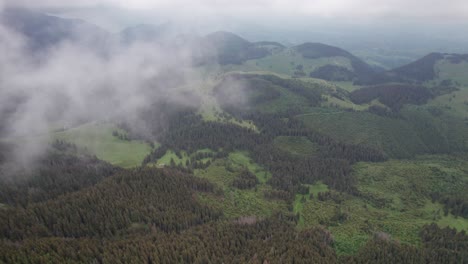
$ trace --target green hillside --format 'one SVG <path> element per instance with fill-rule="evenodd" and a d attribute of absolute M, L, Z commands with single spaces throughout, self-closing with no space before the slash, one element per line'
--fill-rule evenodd
<path fill-rule="evenodd" d="M 121 134 L 126 134 L 126 132 L 110 124 L 102 123 L 90 123 L 76 127 L 60 132 L 53 133 L 53 138 L 75 144 L 80 148 L 89 153 L 95 155 L 100 159 L 107 161 L 114 165 L 126 168 L 128 168 L 140 166 L 144 158 L 149 154 L 152 149 L 149 144 L 140 140 L 125 140 L 113 135 L 113 132 L 116 131 Z"/>

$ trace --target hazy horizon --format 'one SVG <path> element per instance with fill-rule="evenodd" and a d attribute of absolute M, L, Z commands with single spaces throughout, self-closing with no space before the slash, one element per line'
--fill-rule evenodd
<path fill-rule="evenodd" d="M 468 36 L 460 34 L 468 25 L 468 1 L 453 1 L 441 3 L 434 1 L 412 1 L 408 4 L 403 1 L 300 1 L 216 1 L 210 0 L 188 1 L 144 1 L 97 0 L 81 1 L 77 3 L 67 3 L 52 0 L 30 1 L 26 0 L 18 1 L 4 0 L 0 6 L 9 6 L 30 8 L 65 18 L 78 18 L 94 24 L 112 33 L 117 33 L 126 28 L 141 24 L 161 25 L 168 22 L 182 31 L 201 35 L 220 30 L 236 33 L 250 41 L 268 40 L 281 42 L 286 45 L 295 45 L 305 42 L 321 42 L 347 49 L 357 54 L 371 52 L 375 53 L 394 52 L 411 60 L 431 52 L 468 53 Z"/>

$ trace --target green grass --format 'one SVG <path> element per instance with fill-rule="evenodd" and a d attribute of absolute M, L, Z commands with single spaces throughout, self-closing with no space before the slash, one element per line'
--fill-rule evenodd
<path fill-rule="evenodd" d="M 224 191 L 224 195 L 220 196 L 212 194 L 199 194 L 199 199 L 203 202 L 215 208 L 223 210 L 225 216 L 229 219 L 233 219 L 245 216 L 249 216 L 266 217 L 270 216 L 275 212 L 288 210 L 286 202 L 277 200 L 269 201 L 264 198 L 264 191 L 269 189 L 269 187 L 265 185 L 260 185 L 257 189 L 247 190 L 241 190 L 233 188 L 226 188 Z"/>
<path fill-rule="evenodd" d="M 179 165 L 185 166 L 186 162 L 189 158 L 186 152 L 184 151 L 181 152 L 181 158 L 178 157 L 172 150 L 168 150 L 164 156 L 159 159 L 158 158 L 157 165 L 162 166 L 166 165 L 170 165 L 172 159 L 175 163 L 175 165 Z"/>
<path fill-rule="evenodd" d="M 215 160 L 207 169 L 201 170 L 195 170 L 195 175 L 199 177 L 207 179 L 211 182 L 217 185 L 220 189 L 228 188 L 232 183 L 236 175 L 236 171 L 229 171 L 225 168 L 229 166 L 229 162 L 225 160 Z"/>
<path fill-rule="evenodd" d="M 230 153 L 226 159 L 216 160 L 206 169 L 202 170 L 196 170 L 195 175 L 200 177 L 205 178 L 216 184 L 222 188 L 227 188 L 231 186 L 233 180 L 237 174 L 243 169 L 247 169 L 256 175 L 261 185 L 265 184 L 270 177 L 271 177 L 271 173 L 266 170 L 255 162 L 253 162 L 246 152 L 237 151 Z"/>
<path fill-rule="evenodd" d="M 430 194 L 434 192 L 449 193 L 462 193 L 468 184 L 468 163 L 453 157 L 447 156 L 428 156 L 410 160 L 392 160 L 382 163 L 363 163 L 355 166 L 355 173 L 358 179 L 360 191 L 375 197 L 387 200 L 390 208 L 396 210 L 407 210 L 424 205 Z"/>
<path fill-rule="evenodd" d="M 306 156 L 310 156 L 315 155 L 318 149 L 316 144 L 311 142 L 305 137 L 280 136 L 274 139 L 274 145 L 279 148 L 290 153 L 295 155 Z"/>
<path fill-rule="evenodd" d="M 435 70 L 438 74 L 438 78 L 434 81 L 427 84 L 432 85 L 436 84 L 442 80 L 452 80 L 458 83 L 460 90 L 452 93 L 437 97 L 429 102 L 429 105 L 433 106 L 438 107 L 447 111 L 452 114 L 456 115 L 462 118 L 468 117 L 468 62 L 463 62 L 456 64 L 451 63 L 447 60 L 440 60 L 435 66 Z"/>
<path fill-rule="evenodd" d="M 285 49 L 285 50 L 263 58 L 254 60 L 250 60 L 246 62 L 237 69 L 246 71 L 259 70 L 264 70 L 287 75 L 293 75 L 298 65 L 303 65 L 303 69 L 307 76 L 312 71 L 319 67 L 331 64 L 332 65 L 342 66 L 351 70 L 353 70 L 349 59 L 342 57 L 335 57 L 312 59 L 305 58 L 299 53 L 291 49 Z"/>
<path fill-rule="evenodd" d="M 345 100 L 339 99 L 330 95 L 325 95 L 323 96 L 327 99 L 323 102 L 322 102 L 321 106 L 326 107 L 336 108 L 336 107 L 344 109 L 352 109 L 356 111 L 364 111 L 368 109 L 370 104 L 365 104 L 359 105 L 354 103 L 347 99 Z"/>
<path fill-rule="evenodd" d="M 364 112 L 348 112 L 340 110 L 321 110 L 299 116 L 300 119 L 304 121 L 306 125 L 315 130 L 333 137 L 339 140 L 355 144 L 365 144 L 381 150 L 392 156 L 401 157 L 407 157 L 419 152 L 426 150 L 424 142 L 420 139 L 413 126 L 403 120 L 383 117 Z"/>
<path fill-rule="evenodd" d="M 301 109 L 306 112 L 309 108 L 309 104 L 307 99 L 284 88 L 276 85 L 271 85 L 271 88 L 274 89 L 280 93 L 279 97 L 275 99 L 256 105 L 255 108 L 260 111 L 266 113 L 270 113 L 283 112 L 293 107 L 296 107 Z"/>
<path fill-rule="evenodd" d="M 189 156 L 185 151 L 181 151 L 180 156 L 180 157 L 176 155 L 176 154 L 173 150 L 169 150 L 160 158 L 157 161 L 154 165 L 159 166 L 167 166 L 171 164 L 171 160 L 173 160 L 175 164 L 175 165 L 179 165 L 183 167 L 186 167 L 186 162 L 190 160 L 190 158 L 194 156 L 199 153 L 214 153 L 214 151 L 210 149 L 206 148 L 208 149 L 202 149 L 198 150 Z M 208 157 L 196 161 L 200 161 L 204 163 L 205 163 L 209 161 L 213 161 L 213 159 Z"/>
<path fill-rule="evenodd" d="M 295 214 L 299 214 L 299 219 L 297 225 L 298 228 L 300 229 L 304 228 L 305 225 L 304 218 L 302 215 L 303 208 L 303 204 L 305 203 L 307 199 L 309 199 L 308 195 L 296 194 L 293 206 L 293 211 Z"/>
<path fill-rule="evenodd" d="M 232 163 L 234 166 L 234 168 L 238 168 L 243 167 L 248 169 L 248 170 L 256 175 L 260 183 L 266 183 L 271 176 L 271 173 L 256 163 L 252 161 L 252 160 L 246 152 L 241 152 L 237 151 L 239 152 L 234 152 L 230 153 L 228 158 Z"/>
<path fill-rule="evenodd" d="M 297 194 L 294 205 L 294 211 L 300 213 L 299 228 L 306 228 L 317 225 L 326 225 L 331 232 L 335 240 L 335 247 L 338 254 L 353 254 L 362 246 L 377 232 L 385 232 L 395 239 L 405 243 L 416 245 L 420 244 L 419 232 L 424 225 L 434 222 L 443 227 L 449 226 L 458 230 L 468 231 L 468 219 L 451 215 L 444 216 L 443 207 L 440 203 L 432 203 L 429 198 L 430 192 L 457 193 L 464 192 L 468 182 L 468 162 L 466 156 L 452 156 L 439 155 L 435 156 L 420 156 L 411 160 L 392 160 L 381 163 L 359 163 L 354 166 L 353 173 L 358 182 L 357 186 L 362 195 L 358 197 L 344 194 L 342 203 L 337 203 L 331 200 L 322 201 L 318 200 L 316 194 L 328 190 L 327 186 L 319 182 L 309 188 L 314 195 L 314 199 L 305 198 L 305 202 L 301 202 L 302 196 Z M 340 212 L 344 212 L 348 215 L 348 219 L 341 222 L 333 218 Z"/>
<path fill-rule="evenodd" d="M 429 101 L 428 105 L 431 106 L 436 107 L 461 118 L 465 118 L 468 117 L 468 88 L 465 88 L 458 91 L 448 94 L 437 97 Z"/>
<path fill-rule="evenodd" d="M 229 158 L 215 161 L 206 170 L 195 170 L 195 176 L 207 179 L 223 191 L 223 195 L 215 194 L 200 193 L 198 197 L 200 201 L 219 209 L 223 210 L 225 216 L 229 219 L 233 219 L 244 216 L 251 216 L 266 217 L 271 216 L 274 212 L 287 210 L 287 206 L 286 202 L 277 200 L 269 201 L 264 198 L 264 191 L 269 190 L 271 187 L 261 182 L 256 188 L 249 190 L 239 190 L 231 186 L 233 180 L 239 172 L 241 168 L 246 168 L 255 173 L 263 176 L 265 171 L 255 164 L 251 162 L 250 158 L 244 153 L 240 152 L 230 154 Z"/>
<path fill-rule="evenodd" d="M 302 214 L 303 212 L 304 204 L 311 199 L 310 195 L 312 194 L 313 195 L 313 199 L 317 199 L 317 197 L 318 193 L 322 192 L 326 192 L 329 190 L 327 185 L 323 183 L 319 181 L 312 185 L 308 184 L 303 184 L 308 187 L 309 187 L 309 194 L 296 194 L 293 206 L 293 211 L 295 214 L 299 214 L 299 220 L 297 226 L 300 230 L 307 227 L 305 222 L 304 217 Z"/>
<path fill-rule="evenodd" d="M 350 143 L 368 145 L 385 152 L 388 156 L 398 158 L 407 158 L 412 157 L 417 154 L 421 154 L 429 152 L 446 152 L 453 149 L 465 150 L 468 149 L 468 125 L 464 123 L 462 119 L 453 116 L 445 115 L 438 117 L 432 116 L 425 106 L 408 106 L 403 108 L 400 112 L 404 118 L 394 118 L 384 117 L 366 112 L 350 112 L 337 109 L 323 109 L 315 108 L 312 112 L 297 116 L 310 128 L 339 140 Z"/>
<path fill-rule="evenodd" d="M 331 191 L 342 198 L 342 202 L 338 203 L 332 200 L 320 201 L 317 196 L 321 192 L 329 191 L 328 186 L 321 181 L 309 186 L 309 194 L 303 195 L 297 194 L 292 205 L 294 213 L 299 214 L 297 229 L 304 229 L 320 225 L 326 226 L 331 232 L 335 241 L 334 246 L 339 255 L 354 254 L 378 232 L 384 232 L 402 243 L 420 245 L 419 232 L 423 226 L 434 222 L 443 227 L 449 226 L 461 230 L 468 230 L 468 220 L 461 217 L 456 217 L 450 214 L 444 216 L 442 203 L 431 203 L 429 196 L 431 192 L 454 193 L 463 192 L 468 182 L 468 162 L 465 155 L 455 156 L 438 155 L 436 156 L 422 156 L 409 160 L 391 160 L 380 163 L 359 163 L 353 166 L 353 174 L 357 181 L 357 187 L 362 196 L 353 196 L 345 193 L 341 194 Z M 278 211 L 288 212 L 288 205 L 285 201 L 265 199 L 263 192 L 272 188 L 260 176 L 266 172 L 262 167 L 254 163 L 247 152 L 232 152 L 227 158 L 215 160 L 207 169 L 195 170 L 195 175 L 213 182 L 221 192 L 197 194 L 198 200 L 210 206 L 222 210 L 227 220 L 245 216 L 267 217 Z M 253 172 L 263 181 L 255 188 L 244 191 L 232 187 L 232 181 L 244 167 Z M 340 215 L 346 215 L 345 220 L 338 220 Z M 203 152 L 212 150 L 199 150 Z"/>
<path fill-rule="evenodd" d="M 312 196 L 316 197 L 319 194 L 317 193 L 325 192 L 329 191 L 329 186 L 320 181 L 319 181 L 312 185 L 308 185 L 310 186 L 309 193 L 314 195 Z"/>
<path fill-rule="evenodd" d="M 468 221 L 465 219 L 461 217 L 456 217 L 450 214 L 447 216 L 443 216 L 436 222 L 439 226 L 443 227 L 447 227 L 454 228 L 458 231 L 463 231 L 461 230 L 467 231 L 468 229 Z"/>
<path fill-rule="evenodd" d="M 437 62 L 435 66 L 435 70 L 438 74 L 438 79 L 441 80 L 448 79 L 453 80 L 459 83 L 464 87 L 468 88 L 468 62 L 464 61 L 457 64 L 451 63 L 450 61 L 446 60 L 442 60 L 438 62 Z"/>
<path fill-rule="evenodd" d="M 362 86 L 356 85 L 354 85 L 352 81 L 334 81 L 332 83 L 341 88 L 347 91 L 351 92 L 358 89 L 362 88 Z"/>
<path fill-rule="evenodd" d="M 224 115 L 231 116 L 224 112 L 219 106 L 215 98 L 207 95 L 203 99 L 204 101 L 201 106 L 198 112 L 202 117 L 204 121 L 219 122 L 224 123 L 228 123 L 240 126 L 246 128 L 251 129 L 254 131 L 258 131 L 258 129 L 255 125 L 253 121 L 249 120 L 241 120 L 233 118 L 222 118 L 221 116 L 222 112 Z"/>
<path fill-rule="evenodd" d="M 60 132 L 55 132 L 52 138 L 66 141 L 75 144 L 79 147 L 101 159 L 109 162 L 114 165 L 126 168 L 140 166 L 143 160 L 151 151 L 151 147 L 145 142 L 137 140 L 122 140 L 112 135 L 112 132 L 116 130 L 120 133 L 126 133 L 109 123 L 89 123 Z"/>

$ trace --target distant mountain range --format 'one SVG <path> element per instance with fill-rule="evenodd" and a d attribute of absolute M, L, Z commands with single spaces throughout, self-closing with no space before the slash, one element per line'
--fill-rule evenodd
<path fill-rule="evenodd" d="M 352 81 L 358 84 L 370 85 L 388 82 L 423 82 L 438 78 L 435 66 L 439 61 L 446 60 L 453 65 L 468 60 L 468 55 L 454 54 L 432 53 L 412 63 L 387 71 L 374 67 L 347 51 L 340 48 L 320 43 L 306 43 L 292 47 L 288 47 L 276 42 L 251 42 L 233 33 L 220 31 L 201 37 L 176 34 L 170 24 L 164 24 L 159 26 L 142 24 L 127 28 L 116 34 L 112 34 L 97 26 L 82 20 L 74 19 L 67 19 L 19 8 L 10 8 L 4 10 L 0 21 L 6 26 L 26 36 L 28 42 L 28 46 L 33 52 L 50 48 L 65 41 L 76 43 L 101 51 L 106 51 L 111 43 L 119 43 L 123 45 L 130 45 L 135 42 L 158 43 L 168 43 L 190 45 L 194 51 L 194 62 L 199 65 L 216 63 L 220 65 L 242 65 L 250 61 L 255 61 L 256 69 L 291 75 L 295 77 L 310 77 L 333 81 Z M 276 56 L 281 59 L 283 63 L 290 63 L 279 70 L 275 69 L 275 65 L 267 64 L 268 60 L 274 60 Z"/>

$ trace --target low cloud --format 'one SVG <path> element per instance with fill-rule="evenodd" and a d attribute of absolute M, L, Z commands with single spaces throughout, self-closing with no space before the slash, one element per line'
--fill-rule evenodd
<path fill-rule="evenodd" d="M 197 86 L 201 78 L 192 63 L 193 53 L 189 45 L 167 45 L 137 41 L 127 45 L 122 45 L 118 39 L 110 39 L 104 52 L 79 42 L 65 40 L 46 48 L 31 50 L 30 39 L 1 24 L 0 26 L 0 100 L 0 113 L 1 125 L 0 130 L 3 139 L 16 141 L 20 138 L 29 139 L 21 141 L 21 148 L 16 150 L 16 158 L 25 162 L 41 153 L 44 149 L 48 133 L 51 129 L 96 120 L 106 120 L 116 122 L 127 122 L 137 127 L 132 128 L 143 132 L 148 130 L 145 123 L 139 119 L 140 113 L 162 100 L 170 100 L 172 104 L 183 106 L 194 104 L 191 95 L 202 96 Z M 37 136 L 42 140 L 28 140 Z M 154 130 L 155 124 L 150 124 Z"/>

